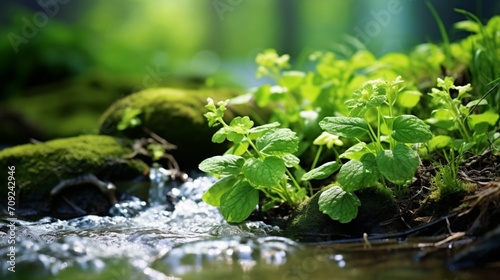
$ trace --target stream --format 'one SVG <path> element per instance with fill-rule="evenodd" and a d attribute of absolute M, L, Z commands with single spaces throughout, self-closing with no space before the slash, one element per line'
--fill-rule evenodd
<path fill-rule="evenodd" d="M 145 202 L 133 197 L 114 206 L 110 211 L 110 216 L 103 217 L 90 215 L 69 220 L 62 220 L 46 217 L 33 221 L 5 218 L 0 220 L 0 254 L 2 258 L 0 277 L 6 279 L 147 279 L 155 280 L 174 279 L 283 279 L 296 280 L 319 279 L 498 279 L 498 266 L 455 271 L 447 268 L 446 262 L 463 244 L 457 243 L 438 250 L 432 244 L 445 238 L 441 237 L 421 239 L 385 240 L 369 243 L 300 243 L 280 235 L 280 228 L 260 222 L 247 222 L 237 225 L 227 224 L 217 209 L 203 202 L 200 196 L 215 182 L 214 178 L 197 175 L 185 183 L 171 181 L 167 170 L 160 168 L 152 168 L 150 175 L 152 183 L 149 202 Z M 15 223 L 15 244 L 9 243 L 10 223 Z M 10 261 L 13 244 L 15 248 L 15 268 Z"/>

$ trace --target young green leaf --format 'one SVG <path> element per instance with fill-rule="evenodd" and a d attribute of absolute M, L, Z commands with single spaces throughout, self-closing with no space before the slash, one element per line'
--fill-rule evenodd
<path fill-rule="evenodd" d="M 253 186 L 257 186 L 272 187 L 278 185 L 285 175 L 286 167 L 284 163 L 279 157 L 270 156 L 263 159 L 257 158 L 251 158 L 247 160 L 243 166 L 243 173 L 247 179 Z"/>
<path fill-rule="evenodd" d="M 248 116 L 240 117 L 238 116 L 233 119 L 230 123 L 231 130 L 236 133 L 244 135 L 245 134 L 253 127 L 254 123 Z"/>
<path fill-rule="evenodd" d="M 275 129 L 267 132 L 263 135 L 257 139 L 256 144 L 257 149 L 261 152 L 266 154 L 273 155 L 282 155 L 296 152 L 298 149 L 299 140 L 295 133 L 289 129 L 285 128 Z"/>
<path fill-rule="evenodd" d="M 286 71 L 282 73 L 282 77 L 281 84 L 289 89 L 293 89 L 299 86 L 303 83 L 305 77 L 305 73 L 304 72 L 296 71 Z"/>
<path fill-rule="evenodd" d="M 433 135 L 428 126 L 422 120 L 415 116 L 411 115 L 402 115 L 395 118 L 393 122 L 393 126 L 392 137 L 397 141 L 405 143 L 417 143 L 426 142 L 430 140 Z"/>
<path fill-rule="evenodd" d="M 373 152 L 377 150 L 377 143 L 373 142 L 367 144 L 364 142 L 360 142 L 348 148 L 345 152 L 339 155 L 340 158 L 347 158 L 347 159 L 360 161 L 361 158 L 364 154 L 369 153 L 375 153 Z"/>
<path fill-rule="evenodd" d="M 228 176 L 219 180 L 212 185 L 213 186 L 208 189 L 208 191 L 203 194 L 202 199 L 206 203 L 216 207 L 220 207 L 220 200 L 223 194 L 227 192 L 235 185 L 238 180 L 235 176 Z"/>
<path fill-rule="evenodd" d="M 244 221 L 252 212 L 256 207 L 258 203 L 259 198 L 258 191 L 247 183 L 246 181 L 241 181 L 227 192 L 222 195 L 220 199 L 220 211 L 223 216 L 228 222 L 232 222 L 236 223 Z"/>
<path fill-rule="evenodd" d="M 369 132 L 369 127 L 365 120 L 361 118 L 351 117 L 325 117 L 319 124 L 322 129 L 331 134 L 343 136 L 349 138 L 359 138 L 365 135 Z"/>
<path fill-rule="evenodd" d="M 452 138 L 448 136 L 442 135 L 436 135 L 438 136 L 434 136 L 428 143 L 428 148 L 430 152 L 434 151 L 434 150 L 443 148 L 445 147 L 451 142 Z"/>
<path fill-rule="evenodd" d="M 204 172 L 212 174 L 225 175 L 236 175 L 241 172 L 244 163 L 244 159 L 242 157 L 228 154 L 221 156 L 216 156 L 203 160 L 199 165 L 199 169 Z"/>
<path fill-rule="evenodd" d="M 223 143 L 226 139 L 227 134 L 226 127 L 222 127 L 213 135 L 211 141 L 215 143 Z"/>
<path fill-rule="evenodd" d="M 235 143 L 230 147 L 226 153 L 227 154 L 231 154 L 239 156 L 243 155 L 247 151 L 249 146 L 249 142 L 247 141 L 240 141 L 242 142 Z"/>
<path fill-rule="evenodd" d="M 141 124 L 141 120 L 138 116 L 142 113 L 142 110 L 137 108 L 127 107 L 124 111 L 122 118 L 118 124 L 117 127 L 118 130 L 124 130 L 128 128 L 132 128 L 137 126 Z"/>
<path fill-rule="evenodd" d="M 259 133 L 261 132 L 265 132 L 271 129 L 276 128 L 280 126 L 280 123 L 278 122 L 274 122 L 272 123 L 266 124 L 255 127 L 253 127 L 249 130 L 249 134 Z"/>
<path fill-rule="evenodd" d="M 379 173 L 375 157 L 372 153 L 367 153 L 361 157 L 361 161 L 352 160 L 343 165 L 340 170 L 338 176 L 338 180 L 343 189 L 347 191 L 353 191 L 364 188 L 373 186 L 379 178 Z"/>
<path fill-rule="evenodd" d="M 347 192 L 338 186 L 334 186 L 322 192 L 318 200 L 319 210 L 328 215 L 333 219 L 338 221 L 342 223 L 348 223 L 357 216 L 358 212 L 358 208 L 361 204 L 360 200 L 355 194 L 351 192 Z"/>
<path fill-rule="evenodd" d="M 284 162 L 286 167 L 291 168 L 299 164 L 300 163 L 300 159 L 294 155 L 292 154 L 287 154 L 281 157 Z"/>
<path fill-rule="evenodd" d="M 416 106 L 420 100 L 420 99 L 422 95 L 419 91 L 413 90 L 407 90 L 409 91 L 404 91 L 400 93 L 398 97 L 397 102 L 400 106 L 407 108 L 412 108 Z"/>
<path fill-rule="evenodd" d="M 396 184 L 403 184 L 412 179 L 419 165 L 419 162 L 416 151 L 403 144 L 397 144 L 393 150 L 385 150 L 379 152 L 376 158 L 378 169 L 388 180 Z"/>
<path fill-rule="evenodd" d="M 499 114 L 494 112 L 490 110 L 480 114 L 472 114 L 468 116 L 469 123 L 470 127 L 475 128 L 478 124 L 482 123 L 486 123 L 489 125 L 494 126 L 497 122 L 499 118 Z"/>
<path fill-rule="evenodd" d="M 334 161 L 333 162 L 329 162 L 322 165 L 309 171 L 302 176 L 302 180 L 307 181 L 315 179 L 315 180 L 319 180 L 324 179 L 331 175 L 332 174 L 340 168 L 341 164 L 338 163 Z"/>

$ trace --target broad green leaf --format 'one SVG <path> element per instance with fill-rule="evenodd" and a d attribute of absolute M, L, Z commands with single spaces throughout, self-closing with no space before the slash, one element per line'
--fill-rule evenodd
<path fill-rule="evenodd" d="M 472 114 L 468 116 L 469 125 L 473 128 L 474 128 L 479 124 L 485 122 L 483 123 L 488 123 L 489 125 L 494 126 L 497 122 L 499 118 L 499 114 L 492 111 L 486 111 L 486 112 L 479 114 Z"/>
<path fill-rule="evenodd" d="M 455 22 L 453 26 L 456 29 L 468 31 L 474 33 L 479 33 L 481 28 L 477 22 L 470 20 L 466 20 L 462 21 Z"/>
<path fill-rule="evenodd" d="M 301 95 L 305 97 L 307 100 L 311 101 L 315 101 L 319 95 L 321 91 L 321 87 L 310 84 L 307 84 L 300 86 L 300 91 Z"/>
<path fill-rule="evenodd" d="M 252 158 L 247 160 L 243 166 L 243 172 L 248 181 L 253 185 L 256 186 L 272 187 L 278 185 L 285 175 L 286 167 L 283 161 L 277 157 L 271 156 L 267 157 L 263 160 L 259 158 Z"/>
<path fill-rule="evenodd" d="M 428 147 L 431 152 L 437 149 L 440 149 L 445 147 L 451 142 L 452 138 L 448 136 L 442 135 L 437 135 L 439 136 L 434 136 L 428 143 Z"/>
<path fill-rule="evenodd" d="M 405 108 L 412 108 L 416 106 L 420 100 L 422 94 L 418 91 L 414 90 L 407 90 L 409 91 L 404 91 L 399 94 L 397 101 L 397 103 L 401 106 Z"/>
<path fill-rule="evenodd" d="M 358 69 L 371 67 L 375 63 L 376 59 L 375 57 L 370 51 L 362 49 L 354 53 L 350 59 L 351 59 L 352 67 Z"/>
<path fill-rule="evenodd" d="M 138 116 L 142 113 L 142 110 L 137 108 L 127 107 L 124 111 L 121 121 L 118 123 L 117 128 L 119 130 L 124 130 L 128 128 L 132 128 L 137 126 L 141 124 L 141 120 Z"/>
<path fill-rule="evenodd" d="M 296 133 L 287 128 L 282 128 L 269 131 L 265 133 L 257 139 L 256 144 L 257 149 L 261 152 L 266 154 L 279 155 L 296 152 L 298 149 L 299 139 L 296 135 Z"/>
<path fill-rule="evenodd" d="M 230 130 L 231 131 L 228 131 L 226 135 L 227 139 L 228 140 L 234 143 L 238 143 L 242 141 L 244 137 L 244 135 Z"/>
<path fill-rule="evenodd" d="M 246 181 L 241 181 L 237 184 L 227 192 L 222 195 L 220 199 L 220 209 L 221 213 L 228 222 L 232 222 L 236 223 L 241 222 L 248 218 L 252 212 L 256 207 L 258 203 L 259 199 L 258 191 L 251 186 Z"/>
<path fill-rule="evenodd" d="M 299 164 L 300 163 L 300 159 L 294 155 L 292 154 L 287 154 L 281 157 L 284 162 L 286 167 L 290 168 L 295 166 Z"/>
<path fill-rule="evenodd" d="M 403 184 L 412 179 L 419 165 L 419 162 L 416 151 L 413 150 L 409 147 L 403 144 L 397 144 L 393 150 L 385 150 L 379 152 L 376 158 L 378 169 L 388 180 L 396 184 Z"/>
<path fill-rule="evenodd" d="M 274 122 L 272 123 L 266 124 L 251 128 L 249 131 L 249 133 L 258 133 L 267 131 L 271 129 L 276 128 L 280 126 L 280 123 L 278 122 Z"/>
<path fill-rule="evenodd" d="M 234 155 L 227 154 L 222 156 L 216 156 L 203 160 L 199 165 L 199 169 L 205 172 L 210 174 L 227 175 L 234 175 L 239 174 L 241 170 L 245 161 L 242 157 Z"/>
<path fill-rule="evenodd" d="M 411 115 L 402 115 L 395 118 L 393 122 L 393 128 L 392 137 L 397 141 L 405 143 L 419 143 L 429 141 L 433 135 L 424 121 L 415 116 Z"/>
<path fill-rule="evenodd" d="M 270 92 L 271 86 L 268 84 L 266 84 L 261 86 L 255 91 L 254 95 L 256 100 L 257 105 L 260 107 L 264 107 L 268 105 L 270 101 L 271 90 Z"/>
<path fill-rule="evenodd" d="M 353 193 L 344 191 L 340 186 L 334 186 L 322 192 L 318 200 L 319 210 L 328 215 L 334 220 L 336 220 L 342 223 L 348 223 L 357 216 L 358 212 L 358 208 L 361 204 L 361 202 L 357 196 Z"/>
<path fill-rule="evenodd" d="M 365 153 L 369 152 L 369 146 L 375 146 L 371 143 L 367 145 L 365 142 L 360 142 L 350 147 L 343 153 L 338 156 L 341 158 L 346 158 L 351 160 L 355 160 L 359 161 L 361 158 Z"/>
<path fill-rule="evenodd" d="M 343 136 L 349 138 L 359 138 L 363 136 L 368 133 L 369 129 L 368 125 L 362 118 L 352 117 L 325 117 L 319 124 L 322 129 L 331 134 Z"/>
<path fill-rule="evenodd" d="M 216 207 L 220 207 L 220 200 L 223 194 L 229 191 L 236 183 L 238 179 L 234 176 L 228 176 L 221 179 L 216 182 L 203 194 L 202 199 L 206 203 Z"/>
<path fill-rule="evenodd" d="M 483 99 L 479 99 L 477 100 L 473 100 L 469 102 L 465 105 L 467 108 L 471 108 L 476 106 L 487 105 L 488 105 L 488 104 L 487 100 Z"/>
<path fill-rule="evenodd" d="M 212 142 L 217 143 L 223 143 L 226 139 L 226 131 L 225 127 L 221 127 L 212 137 Z"/>
<path fill-rule="evenodd" d="M 425 122 L 430 124 L 435 127 L 441 128 L 446 130 L 450 130 L 450 131 L 455 129 L 456 123 L 452 120 L 442 120 L 434 118 L 428 118 L 430 119 L 426 119 Z"/>
<path fill-rule="evenodd" d="M 341 164 L 338 163 L 334 161 L 333 162 L 329 162 L 322 165 L 309 171 L 302 176 L 302 180 L 308 181 L 309 180 L 315 179 L 317 180 L 324 179 L 331 175 L 332 174 L 340 168 Z"/>
<path fill-rule="evenodd" d="M 371 97 L 366 103 L 367 108 L 374 108 L 379 106 L 383 104 L 387 99 L 387 97 L 383 95 L 378 95 Z"/>
<path fill-rule="evenodd" d="M 373 186 L 377 182 L 379 178 L 379 173 L 375 157 L 372 153 L 367 153 L 361 157 L 361 161 L 352 160 L 343 165 L 340 170 L 338 176 L 338 181 L 344 190 L 349 191 L 353 191 L 364 188 Z"/>
<path fill-rule="evenodd" d="M 304 72 L 296 71 L 286 71 L 282 73 L 281 82 L 281 84 L 289 89 L 293 89 L 301 85 L 302 84 L 305 77 L 305 73 Z"/>
<path fill-rule="evenodd" d="M 393 67 L 397 68 L 408 69 L 408 68 L 410 64 L 410 59 L 407 55 L 400 53 L 396 53 L 392 52 L 385 55 L 379 59 L 379 62 L 385 66 L 386 64 L 388 68 L 389 67 Z"/>
<path fill-rule="evenodd" d="M 490 125 L 486 122 L 481 122 L 474 125 L 474 131 L 473 135 L 476 141 L 481 141 L 480 139 L 480 135 L 484 135 L 488 133 Z"/>
<path fill-rule="evenodd" d="M 247 141 L 240 141 L 242 142 L 234 143 L 226 152 L 226 154 L 232 154 L 237 156 L 241 156 L 242 155 L 247 151 L 249 146 L 249 142 Z"/>

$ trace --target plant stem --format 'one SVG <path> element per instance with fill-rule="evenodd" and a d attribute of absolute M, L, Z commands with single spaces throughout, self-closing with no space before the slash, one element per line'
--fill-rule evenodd
<path fill-rule="evenodd" d="M 323 146 L 324 145 L 320 145 L 317 151 L 314 159 L 310 169 L 311 169 L 311 170 L 315 168 L 322 150 Z"/>
<path fill-rule="evenodd" d="M 383 148 L 377 133 L 375 133 L 371 125 L 367 122 L 368 123 L 368 127 L 370 131 L 369 135 L 372 141 L 372 142 L 376 142 L 377 144 L 378 151 L 383 150 Z M 377 111 L 379 111 L 379 108 L 377 108 Z M 377 113 L 380 114 L 380 113 L 381 112 Z M 380 131 L 380 128 L 379 129 Z"/>
<path fill-rule="evenodd" d="M 293 184 L 298 191 L 301 187 L 300 186 L 294 177 L 288 169 L 286 169 L 286 172 L 287 174 L 290 178 Z M 312 194 L 312 189 L 310 185 L 309 184 L 309 190 L 311 196 Z M 295 201 L 293 201 L 293 204 L 295 204 Z"/>
<path fill-rule="evenodd" d="M 249 137 L 247 134 L 246 137 L 248 140 L 250 146 L 254 149 L 257 154 L 259 158 L 263 160 L 265 158 L 264 155 L 263 155 L 259 152 L 257 148 L 253 142 Z"/>

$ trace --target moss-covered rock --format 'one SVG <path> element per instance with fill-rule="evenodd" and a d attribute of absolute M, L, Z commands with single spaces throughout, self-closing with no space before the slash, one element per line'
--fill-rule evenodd
<path fill-rule="evenodd" d="M 99 179 L 112 182 L 130 180 L 147 174 L 148 166 L 140 160 L 126 158 L 133 153 L 127 141 L 108 136 L 94 135 L 85 135 L 76 137 L 53 140 L 44 143 L 20 145 L 0 151 L 0 165 L 4 171 L 0 173 L 0 179 L 3 183 L 8 181 L 8 166 L 15 166 L 14 176 L 15 180 L 16 204 L 16 209 L 32 209 L 36 212 L 40 210 L 50 210 L 50 192 L 61 180 L 73 178 L 80 175 L 92 173 Z M 4 187 L 0 191 L 1 197 L 7 197 L 8 189 Z M 2 200 L 0 204 L 5 205 L 7 200 Z M 15 214 L 21 215 L 21 211 Z"/>
<path fill-rule="evenodd" d="M 103 114 L 100 124 L 100 133 L 136 139 L 150 136 L 143 129 L 147 128 L 178 147 L 170 152 L 177 161 L 182 169 L 187 170 L 196 167 L 204 158 L 223 153 L 229 147 L 212 143 L 211 139 L 217 128 L 209 128 L 205 118 L 203 115 L 206 111 L 207 96 L 217 101 L 225 100 L 239 95 L 240 92 L 228 90 L 194 90 L 162 88 L 144 90 L 126 97 L 116 102 Z M 137 116 L 141 121 L 140 125 L 122 130 L 118 130 L 117 126 L 120 122 L 127 108 L 138 109 L 141 113 Z M 256 112 L 251 106 L 246 104 L 239 106 L 231 106 L 226 115 L 228 119 L 238 115 L 246 115 L 255 116 Z"/>
<path fill-rule="evenodd" d="M 396 210 L 396 204 L 390 192 L 374 188 L 370 188 L 356 192 L 362 203 L 358 210 L 358 216 L 350 222 L 344 224 L 334 220 L 319 210 L 318 200 L 323 190 L 317 193 L 298 207 L 285 230 L 285 235 L 301 240 L 315 242 L 344 238 L 361 238 L 364 233 L 370 234 L 386 232 L 380 223 L 392 217 Z"/>

